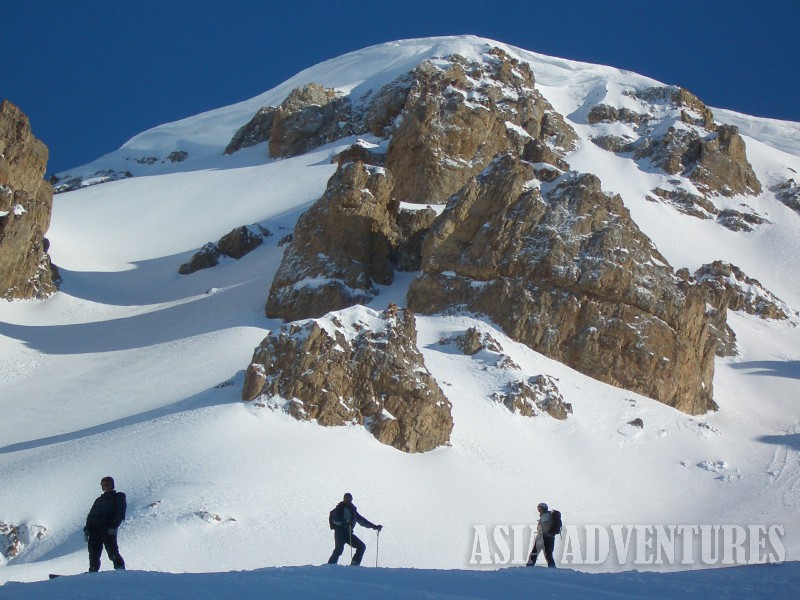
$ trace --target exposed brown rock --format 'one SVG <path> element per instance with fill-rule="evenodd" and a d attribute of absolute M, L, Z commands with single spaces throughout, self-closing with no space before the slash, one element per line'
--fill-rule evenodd
<path fill-rule="evenodd" d="M 413 310 L 427 314 L 458 308 L 487 315 L 514 339 L 598 379 L 647 395 L 694 415 L 716 407 L 712 398 L 714 343 L 709 338 L 704 296 L 696 286 L 681 285 L 667 263 L 633 222 L 619 197 L 603 194 L 596 176 L 571 174 L 558 180 L 544 196 L 528 183 L 535 178 L 531 166 L 507 154 L 498 158 L 481 176 L 472 180 L 450 203 L 423 243 L 423 274 L 412 283 L 407 301 Z"/>
<path fill-rule="evenodd" d="M 670 174 L 682 174 L 707 194 L 730 196 L 737 194 L 757 195 L 763 190 L 748 160 L 744 142 L 735 126 L 714 123 L 712 111 L 695 96 L 685 89 L 673 87 L 661 87 L 648 90 L 640 94 L 629 94 L 635 98 L 651 103 L 665 103 L 672 114 L 679 117 L 681 123 L 668 127 L 665 134 L 657 134 L 659 120 L 653 116 L 640 114 L 625 108 L 617 108 L 602 104 L 592 108 L 588 117 L 590 123 L 621 121 L 635 125 L 639 139 L 626 139 L 611 135 L 599 135 L 592 139 L 599 146 L 614 152 L 632 153 L 636 160 L 646 159 Z"/>
<path fill-rule="evenodd" d="M 351 126 L 352 118 L 349 98 L 340 96 L 335 90 L 311 83 L 293 91 L 275 111 L 272 117 L 269 135 L 269 155 L 273 158 L 285 158 L 298 155 L 324 144 L 355 133 Z M 265 111 L 265 123 L 268 118 Z"/>
<path fill-rule="evenodd" d="M 244 148 L 253 146 L 269 140 L 271 138 L 273 121 L 277 108 L 268 106 L 260 108 L 249 122 L 241 127 L 234 135 L 225 150 L 223 154 L 232 154 Z"/>
<path fill-rule="evenodd" d="M 330 311 L 366 302 L 376 294 L 375 284 L 388 285 L 393 281 L 394 268 L 391 262 L 393 251 L 400 238 L 396 223 L 398 204 L 390 197 L 394 184 L 391 174 L 385 169 L 358 163 L 342 163 L 330 180 L 326 191 L 320 200 L 299 219 L 291 242 L 286 249 L 281 265 L 273 280 L 266 306 L 266 315 L 290 321 L 302 318 L 319 317 Z"/>
<path fill-rule="evenodd" d="M 481 172 L 497 153 L 512 150 L 519 154 L 530 140 L 547 141 L 553 151 L 563 154 L 571 147 L 577 136 L 535 88 L 533 74 L 527 64 L 518 62 L 499 49 L 492 49 L 492 59 L 485 63 L 470 62 L 456 55 L 448 58 L 448 67 L 425 62 L 412 72 L 413 80 L 401 121 L 393 135 L 387 153 L 386 167 L 395 175 L 396 183 L 395 196 L 401 200 L 420 203 L 443 203 L 472 177 Z"/>
<path fill-rule="evenodd" d="M 297 420 L 314 420 L 325 427 L 353 423 L 363 425 L 381 442 L 407 452 L 425 452 L 447 443 L 453 427 L 450 403 L 425 367 L 423 358 L 416 346 L 416 325 L 412 312 L 392 305 L 381 314 L 367 309 L 353 309 L 340 313 L 332 313 L 324 319 L 283 326 L 279 333 L 270 333 L 256 350 L 247 371 L 242 395 L 243 400 L 285 410 Z"/>
<path fill-rule="evenodd" d="M 532 417 L 544 412 L 559 420 L 566 420 L 568 415 L 573 413 L 572 405 L 564 402 L 563 398 L 553 378 L 545 375 L 538 375 L 530 378 L 525 382 L 515 382 L 509 385 L 507 390 L 493 394 L 493 399 L 503 404 L 512 412 L 517 413 L 523 416 Z"/>
<path fill-rule="evenodd" d="M 52 209 L 53 189 L 43 178 L 49 153 L 45 145 L 33 136 L 27 116 L 16 106 L 5 100 L 0 105 L 0 297 L 9 299 L 20 298 L 46 297 L 56 291 L 54 280 L 58 276 L 52 270 L 44 236 L 49 226 Z"/>
<path fill-rule="evenodd" d="M 700 283 L 707 296 L 708 302 L 716 309 L 721 312 L 728 310 L 741 311 L 767 319 L 786 320 L 793 312 L 786 303 L 764 288 L 760 282 L 747 276 L 741 269 L 723 260 L 704 265 L 694 273 L 694 278 Z"/>

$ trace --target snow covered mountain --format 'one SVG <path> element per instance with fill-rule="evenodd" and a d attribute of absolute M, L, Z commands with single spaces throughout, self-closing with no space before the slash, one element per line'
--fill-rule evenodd
<path fill-rule="evenodd" d="M 362 514 L 386 526 L 380 539 L 380 566 L 434 569 L 496 568 L 523 562 L 537 503 L 544 500 L 564 513 L 568 535 L 556 545 L 562 566 L 588 571 L 671 570 L 798 560 L 800 495 L 800 357 L 797 174 L 800 169 L 800 125 L 709 109 L 659 82 L 617 69 L 547 57 L 493 41 L 466 36 L 402 41 L 364 49 L 312 67 L 254 99 L 145 131 L 108 156 L 58 175 L 50 231 L 50 255 L 63 277 L 59 292 L 48 299 L 0 304 L 0 540 L 16 549 L 0 558 L 0 582 L 37 580 L 52 572 L 77 573 L 86 569 L 82 525 L 103 475 L 112 474 L 129 499 L 128 517 L 119 535 L 129 569 L 177 572 L 226 571 L 325 563 L 333 544 L 325 516 L 346 490 L 352 492 Z M 714 411 L 681 411 L 590 372 L 590 368 L 538 352 L 481 310 L 416 313 L 416 345 L 428 372 L 451 405 L 452 427 L 448 444 L 412 455 L 382 443 L 360 424 L 326 427 L 293 418 L 270 402 L 241 402 L 245 374 L 256 347 L 284 321 L 266 317 L 263 309 L 299 219 L 321 198 L 338 168 L 335 157 L 359 144 L 391 155 L 387 140 L 374 132 L 347 131 L 289 156 L 269 157 L 273 142 L 264 140 L 225 154 L 233 138 L 264 107 L 280 107 L 293 91 L 315 83 L 364 108 L 375 94 L 425 62 L 444 72 L 458 54 L 477 92 L 464 95 L 456 83 L 446 90 L 479 108 L 481 86 L 470 66 L 491 64 L 493 47 L 532 71 L 535 90 L 574 135 L 569 143 L 547 145 L 549 161 L 533 161 L 538 181 L 522 190 L 547 195 L 557 184 L 545 178 L 593 174 L 607 197 L 618 196 L 635 224 L 672 271 L 720 279 L 744 301 L 723 320 L 736 336 L 729 353 L 712 359 Z M 363 302 L 317 319 L 321 330 L 373 328 L 387 305 L 407 306 L 421 272 L 396 271 L 390 281 L 373 285 Z M 257 225 L 273 234 L 237 261 L 220 255 L 219 265 L 185 275 L 178 272 L 201 247 L 243 226 Z M 536 408 L 534 418 L 510 410 L 498 397 L 537 375 L 553 383 L 572 413 L 562 421 Z M 746 151 L 739 187 L 715 183 L 712 145 L 738 145 L 727 126 L 735 126 Z M 609 535 L 611 550 L 604 561 L 588 550 L 601 530 Z M 486 343 L 465 354 L 455 340 L 471 330 Z M 716 260 L 735 265 L 740 271 L 696 274 Z M 512 121 L 501 138 L 526 141 L 529 132 Z M 747 298 L 753 306 L 776 305 L 786 318 L 745 309 Z M 672 169 L 668 161 L 676 147 L 693 168 Z M 623 554 L 614 532 L 630 533 L 634 544 Z M 367 533 L 367 565 L 376 560 L 377 540 Z M 424 196 L 443 220 L 450 210 Z M 691 561 L 684 541 L 697 551 Z"/>

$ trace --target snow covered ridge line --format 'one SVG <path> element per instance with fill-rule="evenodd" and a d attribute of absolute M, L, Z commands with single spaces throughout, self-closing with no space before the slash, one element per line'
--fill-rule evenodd
<path fill-rule="evenodd" d="M 784 525 L 694 524 L 668 525 L 652 524 L 601 525 L 565 525 L 561 535 L 556 537 L 555 559 L 557 564 L 564 567 L 610 565 L 633 568 L 648 567 L 714 567 L 765 564 L 780 564 L 786 560 L 786 552 L 783 542 L 785 531 Z M 474 526 L 471 554 L 467 563 L 471 566 L 493 566 L 524 565 L 530 555 L 536 535 L 536 525 L 524 524 L 502 524 L 491 526 L 478 524 Z"/>

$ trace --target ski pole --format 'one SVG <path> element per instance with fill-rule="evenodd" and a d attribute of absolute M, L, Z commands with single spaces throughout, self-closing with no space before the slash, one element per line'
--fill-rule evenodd
<path fill-rule="evenodd" d="M 348 524 L 349 532 L 349 539 L 350 553 L 351 565 L 352 563 L 353 552 L 352 537 L 352 528 L 353 527 Z"/>
<path fill-rule="evenodd" d="M 377 569 L 378 566 L 379 547 L 380 529 L 377 530 L 376 547 L 376 561 L 375 565 Z"/>

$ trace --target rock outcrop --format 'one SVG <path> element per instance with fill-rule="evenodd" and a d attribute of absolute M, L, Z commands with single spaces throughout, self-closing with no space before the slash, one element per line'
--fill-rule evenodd
<path fill-rule="evenodd" d="M 771 190 L 779 200 L 800 214 L 800 187 L 794 179 L 789 179 L 772 187 Z"/>
<path fill-rule="evenodd" d="M 384 164 L 394 177 L 395 187 L 393 194 L 399 200 L 422 204 L 441 204 L 490 162 L 498 152 L 514 151 L 534 162 L 550 163 L 561 169 L 567 168 L 562 156 L 572 148 L 577 137 L 574 131 L 535 88 L 534 76 L 529 66 L 516 60 L 499 48 L 488 50 L 486 62 L 475 62 L 456 55 L 424 63 L 357 103 L 329 88 L 312 83 L 294 90 L 278 108 L 264 107 L 234 135 L 225 152 L 232 153 L 243 147 L 268 141 L 270 158 L 284 158 L 297 155 L 345 136 L 370 134 L 390 140 Z M 354 159 L 375 164 L 374 160 L 359 156 Z"/>
<path fill-rule="evenodd" d="M 279 333 L 270 333 L 255 351 L 246 373 L 242 396 L 245 401 L 284 410 L 298 420 L 314 420 L 325 427 L 353 423 L 365 426 L 378 441 L 406 452 L 425 452 L 447 443 L 453 426 L 450 403 L 424 365 L 424 360 L 416 345 L 416 324 L 412 312 L 392 305 L 381 313 L 364 308 L 354 308 L 337 313 L 331 313 L 324 318 L 283 326 Z"/>
<path fill-rule="evenodd" d="M 224 236 L 216 243 L 209 242 L 200 250 L 194 254 L 190 262 L 182 264 L 179 268 L 179 274 L 190 274 L 203 269 L 218 266 L 220 257 L 226 257 L 238 260 L 262 244 L 264 239 L 272 235 L 270 231 L 259 224 L 248 226 L 243 226 L 236 228 Z"/>
<path fill-rule="evenodd" d="M 632 153 L 634 160 L 646 161 L 670 174 L 684 176 L 706 195 L 732 196 L 737 194 L 754 195 L 761 193 L 762 187 L 747 158 L 745 144 L 735 126 L 714 123 L 712 111 L 695 96 L 685 89 L 674 87 L 656 87 L 639 94 L 630 93 L 631 100 L 641 102 L 641 112 L 626 108 L 617 108 L 602 104 L 591 109 L 587 118 L 591 124 L 618 122 L 630 125 L 626 136 L 598 134 L 593 140 L 600 146 L 613 152 Z"/>
<path fill-rule="evenodd" d="M 0 297 L 9 299 L 20 298 L 43 298 L 55 292 L 58 276 L 51 266 L 47 241 L 44 236 L 49 226 L 52 209 L 53 189 L 43 178 L 49 153 L 45 145 L 33 136 L 27 116 L 16 106 L 5 100 L 0 105 Z"/>
<path fill-rule="evenodd" d="M 760 282 L 747 276 L 741 269 L 729 263 L 722 261 L 716 261 L 710 264 L 705 264 L 694 273 L 694 279 L 701 284 L 707 295 L 708 302 L 716 309 L 720 311 L 731 310 L 740 311 L 766 319 L 784 320 L 794 316 L 794 312 L 786 303 L 764 288 Z"/>
<path fill-rule="evenodd" d="M 13 524 L 0 522 L 0 567 L 8 561 L 17 558 L 21 555 L 35 543 L 45 537 L 47 533 L 47 528 L 41 525 L 27 523 L 21 524 Z"/>
<path fill-rule="evenodd" d="M 503 154 L 453 198 L 422 244 L 422 274 L 412 283 L 408 296 L 409 308 L 425 314 L 454 310 L 464 310 L 487 315 L 513 338 L 594 378 L 650 396 L 693 415 L 715 408 L 712 396 L 714 341 L 709 337 L 704 295 L 697 287 L 678 280 L 666 261 L 633 222 L 619 197 L 603 194 L 598 179 L 592 175 L 567 174 L 540 189 L 533 166 L 509 154 Z"/>
<path fill-rule="evenodd" d="M 656 188 L 652 191 L 655 196 L 647 196 L 648 200 L 659 202 L 667 202 L 679 211 L 685 214 L 702 219 L 714 219 L 720 224 L 733 231 L 751 232 L 757 227 L 769 221 L 757 214 L 751 208 L 746 212 L 729 209 L 719 210 L 714 203 L 706 197 L 695 194 L 680 188 L 668 190 L 661 188 Z"/>
<path fill-rule="evenodd" d="M 515 382 L 508 385 L 506 390 L 493 394 L 493 399 L 502 404 L 512 412 L 528 417 L 533 417 L 543 412 L 558 420 L 566 420 L 568 415 L 573 413 L 572 405 L 565 402 L 553 378 L 545 375 L 537 375 L 523 382 Z"/>
<path fill-rule="evenodd" d="M 285 251 L 281 265 L 273 280 L 266 306 L 268 317 L 289 320 L 320 317 L 330 311 L 367 302 L 377 294 L 376 285 L 386 285 L 392 283 L 394 272 L 391 260 L 394 249 L 400 241 L 396 220 L 399 208 L 391 195 L 394 184 L 392 176 L 386 169 L 358 163 L 344 163 L 333 175 L 322 198 L 298 220 L 291 242 Z"/>
<path fill-rule="evenodd" d="M 554 161 L 572 148 L 576 135 L 572 129 L 535 88 L 534 76 L 529 66 L 512 58 L 503 51 L 495 48 L 489 51 L 485 63 L 472 62 L 456 55 L 437 63 L 425 62 L 413 71 L 411 85 L 399 124 L 393 133 L 387 152 L 386 166 L 393 174 L 397 183 L 394 193 L 400 200 L 418 203 L 443 203 L 472 177 L 479 173 L 501 152 L 512 151 L 519 155 L 528 152 L 544 156 L 548 150 Z"/>
<path fill-rule="evenodd" d="M 315 129 L 325 132 L 375 130 L 392 135 L 384 158 L 359 143 L 341 155 L 338 169 L 321 199 L 301 218 L 272 285 L 265 314 L 287 320 L 318 317 L 329 311 L 369 301 L 376 293 L 375 285 L 391 283 L 395 269 L 412 270 L 419 268 L 421 240 L 436 215 L 431 211 L 399 211 L 401 199 L 413 204 L 442 203 L 491 161 L 496 152 L 509 151 L 536 163 L 536 175 L 551 180 L 568 167 L 561 157 L 575 140 L 575 133 L 535 89 L 530 67 L 513 59 L 499 49 L 490 50 L 486 63 L 470 62 L 459 56 L 424 63 L 368 100 L 362 112 L 346 109 L 333 92 L 319 87 L 308 88 L 283 104 L 301 114 L 306 101 L 300 101 L 313 92 L 317 108 L 313 114 L 319 117 L 324 106 L 335 105 L 330 115 L 360 115 L 350 127 L 339 122 L 338 129 L 320 117 L 313 120 Z M 276 143 L 281 149 L 278 154 L 289 154 L 296 144 L 278 140 L 273 122 L 270 153 Z M 308 132 L 306 139 L 318 144 L 321 138 Z M 382 163 L 382 168 L 366 161 Z"/>

